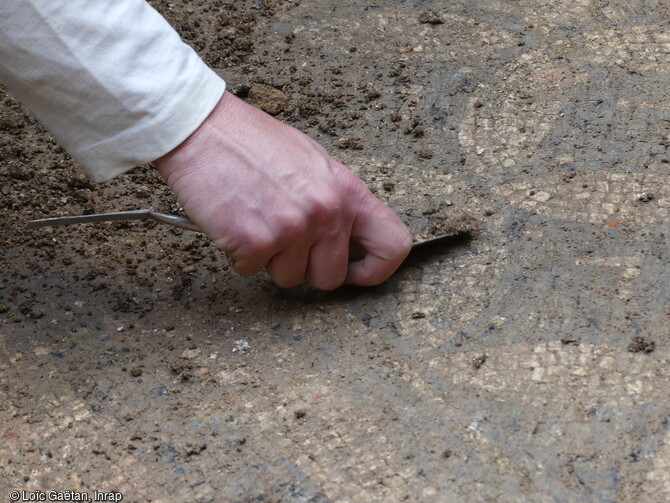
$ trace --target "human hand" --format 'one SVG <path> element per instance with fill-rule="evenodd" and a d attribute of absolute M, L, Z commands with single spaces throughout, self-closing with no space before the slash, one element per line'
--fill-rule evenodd
<path fill-rule="evenodd" d="M 186 141 L 154 163 L 192 220 L 202 228 L 218 247 L 228 253 L 234 270 L 243 275 L 253 274 L 265 268 L 270 277 L 281 287 L 294 287 L 305 280 L 322 290 L 334 289 L 344 283 L 368 286 L 383 282 L 394 272 L 409 252 L 412 240 L 407 228 L 393 212 L 370 192 L 363 182 L 345 166 L 331 158 L 322 147 L 302 133 L 226 92 L 219 103 L 205 121 Z M 362 258 L 350 263 L 350 249 L 362 250 Z"/>

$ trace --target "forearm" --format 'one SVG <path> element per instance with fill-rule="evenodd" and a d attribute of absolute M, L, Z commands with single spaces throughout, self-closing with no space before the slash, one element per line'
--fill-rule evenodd
<path fill-rule="evenodd" d="M 226 86 L 178 36 L 165 20 L 143 0 L 117 0 L 110 2 L 83 0 L 54 1 L 50 0 L 10 0 L 0 3 L 0 80 L 27 106 L 95 181 L 106 180 L 137 165 L 156 159 L 176 147 L 198 127 L 216 105 Z"/>

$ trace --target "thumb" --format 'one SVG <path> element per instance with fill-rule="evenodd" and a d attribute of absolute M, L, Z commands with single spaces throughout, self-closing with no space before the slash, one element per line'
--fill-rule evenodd
<path fill-rule="evenodd" d="M 351 236 L 352 243 L 356 243 L 356 247 L 362 247 L 364 251 L 363 258 L 349 264 L 345 283 L 365 286 L 371 286 L 379 284 L 388 278 L 399 266 L 409 253 L 413 241 L 407 228 L 392 210 L 375 198 L 373 202 L 358 214 L 353 224 Z"/>

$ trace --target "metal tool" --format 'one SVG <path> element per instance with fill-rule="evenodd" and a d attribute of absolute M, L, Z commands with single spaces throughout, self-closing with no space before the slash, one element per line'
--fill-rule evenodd
<path fill-rule="evenodd" d="M 158 213 L 150 210 L 133 210 L 131 211 L 114 212 L 108 213 L 84 215 L 70 216 L 40 219 L 30 221 L 25 227 L 29 229 L 51 226 L 58 226 L 85 223 L 92 223 L 110 221 L 149 220 L 154 220 L 174 226 L 198 232 L 202 232 L 202 230 L 186 216 Z"/>
<path fill-rule="evenodd" d="M 61 226 L 85 223 L 93 223 L 111 221 L 153 220 L 189 230 L 199 232 L 203 232 L 201 228 L 186 216 L 161 213 L 146 209 L 96 214 L 69 216 L 32 220 L 25 227 L 31 229 L 52 226 Z M 465 227 L 451 230 L 448 233 L 416 241 L 412 244 L 412 250 L 429 247 L 431 245 L 436 245 L 466 235 L 471 235 L 473 230 Z"/>

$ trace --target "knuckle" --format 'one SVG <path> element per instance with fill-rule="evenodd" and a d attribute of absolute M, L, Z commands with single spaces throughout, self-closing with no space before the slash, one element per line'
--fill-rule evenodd
<path fill-rule="evenodd" d="M 231 264 L 234 271 L 239 274 L 243 276 L 248 276 L 256 274 L 260 270 L 256 267 L 252 267 L 250 264 L 246 264 L 240 261 L 237 261 L 233 264 Z"/>
<path fill-rule="evenodd" d="M 241 241 L 243 243 L 240 247 L 240 251 L 244 253 L 244 255 L 253 256 L 265 255 L 271 253 L 276 244 L 276 240 L 272 234 L 248 231 Z"/>
<path fill-rule="evenodd" d="M 307 275 L 307 281 L 315 287 L 321 290 L 328 291 L 333 290 L 341 286 L 344 282 L 347 276 L 348 266 L 346 260 L 342 261 L 332 258 L 326 262 L 318 264 L 312 263 Z"/>
<path fill-rule="evenodd" d="M 357 176 L 354 173 L 347 169 L 346 173 L 343 174 L 342 179 L 342 183 L 347 193 L 361 197 L 365 197 L 371 193 L 367 185 Z"/>
<path fill-rule="evenodd" d="M 277 286 L 284 288 L 291 288 L 301 284 L 305 276 L 305 269 L 300 260 L 288 254 L 282 254 L 272 258 L 265 268 L 267 273 Z"/>
<path fill-rule="evenodd" d="M 287 214 L 282 217 L 278 228 L 283 238 L 289 240 L 297 239 L 303 235 L 309 227 L 308 222 L 308 218 L 303 212 L 295 211 Z"/>
<path fill-rule="evenodd" d="M 281 288 L 292 288 L 297 286 L 301 284 L 303 278 L 289 277 L 273 277 L 272 275 L 270 276 L 277 286 Z"/>
<path fill-rule="evenodd" d="M 337 223 L 342 212 L 343 201 L 335 189 L 327 188 L 320 191 L 317 197 L 313 197 L 309 202 L 308 212 L 310 219 L 320 226 L 325 226 L 329 227 Z"/>
<path fill-rule="evenodd" d="M 346 274 L 341 277 L 310 281 L 311 284 L 318 289 L 325 291 L 330 291 L 335 289 L 342 285 L 345 279 Z"/>
<path fill-rule="evenodd" d="M 236 273 L 247 276 L 255 274 L 264 268 L 268 259 L 273 253 L 276 241 L 271 234 L 264 232 L 258 232 L 246 231 L 236 236 L 234 240 L 218 241 L 216 245 L 227 253 L 229 265 Z"/>
<path fill-rule="evenodd" d="M 251 261 L 250 261 L 245 257 L 240 257 L 233 255 L 228 255 L 228 261 L 229 265 L 233 271 L 240 275 L 247 276 L 255 274 L 261 270 L 263 267 Z"/>

